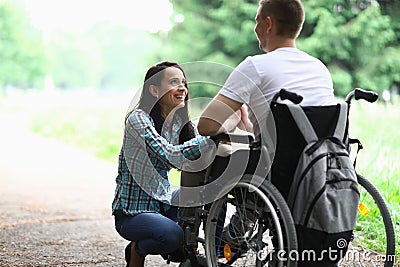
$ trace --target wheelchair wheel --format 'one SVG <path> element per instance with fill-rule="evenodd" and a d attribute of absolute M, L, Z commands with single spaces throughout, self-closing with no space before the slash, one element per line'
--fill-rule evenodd
<path fill-rule="evenodd" d="M 348 252 L 343 261 L 343 266 L 380 266 L 389 267 L 393 266 L 395 259 L 395 237 L 393 223 L 386 203 L 375 186 L 361 175 L 357 175 L 359 185 L 360 195 L 359 209 L 356 227 L 354 231 L 354 239 L 349 246 Z"/>
<path fill-rule="evenodd" d="M 297 266 L 296 262 L 292 260 L 288 260 L 290 251 L 297 251 L 297 238 L 294 223 L 289 209 L 284 199 L 277 189 L 268 181 L 263 178 L 249 175 L 245 175 L 233 189 L 225 196 L 219 199 L 212 204 L 209 212 L 205 229 L 205 247 L 207 259 L 207 266 L 285 266 Z"/>

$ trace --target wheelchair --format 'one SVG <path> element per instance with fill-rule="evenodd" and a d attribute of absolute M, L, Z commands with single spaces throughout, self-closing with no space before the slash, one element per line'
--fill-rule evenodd
<path fill-rule="evenodd" d="M 275 122 L 277 139 L 275 155 L 273 159 L 265 157 L 267 148 L 260 141 L 254 141 L 252 136 L 225 133 L 210 138 L 219 146 L 226 142 L 243 144 L 240 149 L 226 156 L 218 156 L 202 175 L 206 178 L 198 185 L 205 186 L 213 181 L 212 189 L 217 193 L 213 202 L 192 208 L 182 208 L 182 212 L 180 222 L 185 232 L 184 257 L 180 259 L 180 267 L 191 266 L 284 266 L 293 267 L 298 265 L 297 258 L 291 256 L 291 252 L 298 251 L 298 246 L 295 226 L 286 199 L 291 182 L 288 178 L 293 176 L 299 156 L 306 144 L 286 105 L 277 102 L 277 98 L 286 99 L 298 105 L 302 97 L 282 89 L 273 99 L 270 110 Z M 395 238 L 393 224 L 387 205 L 377 189 L 364 177 L 357 174 L 360 193 L 359 213 L 353 239 L 348 250 L 353 256 L 367 251 L 372 255 L 380 256 L 381 261 L 376 266 L 392 267 L 395 260 Z M 338 106 L 322 106 L 318 107 L 302 107 L 319 137 L 330 136 L 336 123 Z M 376 93 L 357 88 L 348 95 L 345 100 L 349 107 L 353 98 L 374 102 L 378 98 Z M 347 266 L 366 266 L 361 257 L 345 257 L 338 263 Z M 358 144 L 359 151 L 362 144 L 356 139 L 349 138 L 347 133 L 344 141 L 349 151 L 353 144 Z M 380 232 L 367 230 L 370 223 L 381 223 Z M 377 243 L 373 247 L 367 242 L 372 239 Z M 224 183 L 224 178 L 235 181 L 234 183 Z M 257 162 L 269 162 L 260 168 Z M 198 230 L 202 224 L 204 236 Z M 345 131 L 348 133 L 349 120 Z M 238 166 L 242 166 L 238 174 Z"/>

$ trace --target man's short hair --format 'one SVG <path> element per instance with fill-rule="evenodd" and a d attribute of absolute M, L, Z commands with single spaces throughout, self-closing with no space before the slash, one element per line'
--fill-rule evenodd
<path fill-rule="evenodd" d="M 296 38 L 299 34 L 302 28 L 304 21 L 305 16 L 304 11 L 303 5 L 300 0 L 261 0 L 260 3 L 261 8 L 260 13 L 261 18 L 264 19 L 268 16 L 272 17 L 275 21 L 277 25 L 277 35 L 286 37 L 291 38 Z"/>

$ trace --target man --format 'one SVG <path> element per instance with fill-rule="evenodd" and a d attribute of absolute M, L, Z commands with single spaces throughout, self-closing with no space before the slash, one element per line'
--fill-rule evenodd
<path fill-rule="evenodd" d="M 201 135 L 215 135 L 224 131 L 232 130 L 240 119 L 239 115 L 236 121 L 231 119 L 234 112 L 241 113 L 243 104 L 250 106 L 250 119 L 254 126 L 258 126 L 255 111 L 260 110 L 266 110 L 265 106 L 280 89 L 284 88 L 290 91 L 295 92 L 303 96 L 302 105 L 327 105 L 335 103 L 334 99 L 332 78 L 326 66 L 319 60 L 296 48 L 296 40 L 302 28 L 304 21 L 304 9 L 300 0 L 261 0 L 255 19 L 256 23 L 254 30 L 259 42 L 259 46 L 266 54 L 248 57 L 238 65 L 231 74 L 218 94 L 205 109 L 199 121 L 198 128 Z M 255 127 L 254 132 L 256 136 L 260 134 L 259 129 Z"/>
<path fill-rule="evenodd" d="M 198 130 L 201 135 L 214 135 L 226 131 L 230 131 L 238 125 L 249 125 L 244 115 L 243 103 L 250 107 L 249 118 L 254 127 L 253 131 L 256 138 L 268 142 L 269 136 L 263 136 L 270 125 L 264 125 L 269 104 L 275 94 L 283 88 L 303 96 L 302 106 L 319 106 L 336 104 L 333 91 L 333 84 L 331 76 L 325 65 L 319 60 L 296 48 L 296 40 L 302 28 L 304 21 L 304 9 L 300 0 L 261 0 L 255 19 L 256 23 L 254 30 L 259 42 L 259 47 L 267 54 L 249 56 L 238 65 L 228 78 L 221 90 L 205 109 L 198 123 Z M 237 113 L 236 119 L 231 115 Z M 251 127 L 245 127 L 247 131 Z"/>

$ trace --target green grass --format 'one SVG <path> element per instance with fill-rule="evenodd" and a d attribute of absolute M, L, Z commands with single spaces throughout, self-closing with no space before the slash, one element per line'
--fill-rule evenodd
<path fill-rule="evenodd" d="M 400 107 L 396 105 L 371 104 L 365 103 L 354 103 L 352 107 L 350 121 L 351 125 L 350 132 L 351 136 L 360 139 L 364 147 L 359 153 L 357 161 L 357 171 L 371 181 L 380 190 L 382 194 L 393 206 L 391 212 L 399 217 L 399 210 L 393 205 L 400 202 L 400 193 L 399 195 L 400 181 L 399 177 L 400 171 Z M 354 146 L 353 156 L 356 150 Z"/>
<path fill-rule="evenodd" d="M 34 132 L 80 148 L 100 158 L 115 162 L 119 152 L 123 134 L 124 122 L 124 118 L 131 96 L 125 94 L 121 96 L 113 94 L 99 95 L 89 92 L 51 93 L 29 92 L 21 93 L 22 92 L 5 97 L 0 97 L 0 111 L 4 114 L 12 114 L 25 119 L 28 128 Z"/>
<path fill-rule="evenodd" d="M 106 106 L 102 107 L 98 106 L 84 106 L 80 107 L 74 106 L 61 106 L 59 107 L 54 107 L 50 113 L 45 111 L 36 114 L 30 124 L 31 129 L 35 132 L 51 138 L 55 138 L 65 143 L 72 144 L 87 151 L 96 156 L 110 161 L 115 160 L 118 153 L 122 138 L 123 124 L 123 113 L 119 110 L 115 109 L 108 110 Z"/>
<path fill-rule="evenodd" d="M 18 114 L 24 116 L 28 122 L 30 129 L 35 132 L 81 148 L 96 156 L 116 163 L 122 139 L 124 117 L 130 101 L 130 95 L 102 95 L 76 93 L 45 95 L 41 93 L 30 93 L 26 94 L 14 94 L 10 96 L 0 96 L 0 111 L 4 114 Z M 364 146 L 358 156 L 357 171 L 370 180 L 379 190 L 387 201 L 395 224 L 397 243 L 397 255 L 400 251 L 399 235 L 400 229 L 400 213 L 398 207 L 400 200 L 399 190 L 400 186 L 400 112 L 399 101 L 393 104 L 385 105 L 376 103 L 372 104 L 364 102 L 353 102 L 350 119 L 351 126 L 350 130 L 351 136 L 360 139 Z M 179 185 L 179 172 L 175 171 L 170 175 L 174 184 Z M 370 225 L 372 232 L 375 225 Z"/>
<path fill-rule="evenodd" d="M 388 204 L 392 217 L 395 228 L 396 241 L 396 254 L 398 259 L 400 252 L 400 235 L 398 234 L 400 230 L 400 213 L 398 207 L 400 200 L 399 190 L 400 186 L 400 181 L 399 177 L 400 171 L 400 108 L 397 100 L 396 103 L 388 105 L 362 102 L 356 102 L 352 104 L 350 120 L 350 129 L 351 137 L 356 137 L 361 141 L 364 147 L 359 153 L 357 161 L 357 171 L 362 175 L 373 183 L 378 189 Z M 371 210 L 371 215 L 359 224 L 363 232 L 369 233 L 369 237 L 365 239 L 365 243 L 371 248 L 378 250 L 382 249 L 377 245 L 383 237 L 377 233 L 383 233 L 381 228 L 383 227 L 380 216 L 373 216 L 376 210 Z M 357 148 L 353 147 L 353 157 Z"/>

